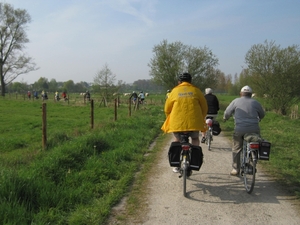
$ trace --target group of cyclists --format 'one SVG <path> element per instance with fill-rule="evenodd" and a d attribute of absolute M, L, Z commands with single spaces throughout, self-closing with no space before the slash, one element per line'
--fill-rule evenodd
<path fill-rule="evenodd" d="M 43 90 L 41 93 L 41 96 L 42 100 L 47 100 L 48 98 L 48 94 L 47 92 Z M 59 94 L 60 93 L 56 91 L 54 97 L 55 100 L 58 101 L 61 99 Z M 61 96 L 63 100 L 66 100 L 64 101 L 68 100 L 66 92 L 64 92 L 66 91 L 62 92 Z M 38 92 L 36 91 L 34 91 L 33 94 L 34 99 L 38 99 L 39 97 Z M 31 99 L 31 93 L 29 90 L 27 93 L 28 99 Z"/>
<path fill-rule="evenodd" d="M 173 91 L 167 91 L 164 111 L 166 115 L 166 119 L 161 128 L 166 133 L 173 133 L 174 137 L 174 142 L 179 142 L 180 133 L 184 132 L 189 134 L 192 140 L 191 144 L 198 146 L 200 145 L 200 141 L 199 134 L 202 133 L 201 143 L 205 143 L 205 137 L 206 125 L 205 120 L 207 116 L 216 119 L 220 108 L 218 98 L 213 93 L 212 88 L 205 88 L 205 96 L 200 89 L 192 84 L 192 76 L 188 73 L 183 73 L 178 76 L 178 85 L 171 90 Z M 232 115 L 235 121 L 235 125 L 233 137 L 232 160 L 232 170 L 229 175 L 236 176 L 239 174 L 238 168 L 240 168 L 239 161 L 243 143 L 243 135 L 246 133 L 260 133 L 259 122 L 258 118 L 261 119 L 265 116 L 264 110 L 259 102 L 251 97 L 252 93 L 252 89 L 248 86 L 244 86 L 240 92 L 240 97 L 233 100 L 224 111 L 223 119 L 228 120 Z M 179 172 L 179 168 L 174 167 L 173 172 Z"/>
<path fill-rule="evenodd" d="M 129 98 L 131 99 L 133 104 L 136 104 L 138 102 L 139 104 L 143 104 L 145 99 L 145 95 L 143 91 L 139 91 L 141 92 L 138 94 L 134 91 L 133 92 Z"/>

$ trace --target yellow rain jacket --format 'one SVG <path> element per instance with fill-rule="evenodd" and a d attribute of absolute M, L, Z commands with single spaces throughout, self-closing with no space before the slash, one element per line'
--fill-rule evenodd
<path fill-rule="evenodd" d="M 165 133 L 187 131 L 206 131 L 206 126 L 205 119 L 208 109 L 207 103 L 205 98 L 201 90 L 190 83 L 186 82 L 182 82 L 182 83 L 175 87 L 171 92 L 165 103 L 164 111 L 167 117 L 162 127 L 161 128 Z"/>

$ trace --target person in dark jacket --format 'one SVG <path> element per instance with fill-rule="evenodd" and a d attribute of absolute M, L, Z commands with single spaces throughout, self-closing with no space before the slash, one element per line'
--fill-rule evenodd
<path fill-rule="evenodd" d="M 137 104 L 136 103 L 138 96 L 136 92 L 134 90 L 133 92 L 129 98 L 130 99 L 132 99 L 133 104 Z"/>
<path fill-rule="evenodd" d="M 217 97 L 212 93 L 212 89 L 210 88 L 206 88 L 205 91 L 205 96 L 204 96 L 207 102 L 208 108 L 207 116 L 205 117 L 212 117 L 214 121 L 217 117 L 219 109 L 219 102 Z M 205 132 L 202 132 L 202 136 L 201 143 L 204 143 L 205 141 Z"/>

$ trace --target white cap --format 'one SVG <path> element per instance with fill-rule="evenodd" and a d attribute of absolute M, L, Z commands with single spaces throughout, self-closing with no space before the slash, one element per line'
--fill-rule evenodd
<path fill-rule="evenodd" d="M 212 89 L 210 88 L 206 88 L 205 91 L 206 94 L 211 94 L 212 93 Z"/>
<path fill-rule="evenodd" d="M 252 93 L 252 91 L 251 86 L 250 88 L 247 84 L 246 86 L 242 87 L 241 92 L 246 93 Z"/>

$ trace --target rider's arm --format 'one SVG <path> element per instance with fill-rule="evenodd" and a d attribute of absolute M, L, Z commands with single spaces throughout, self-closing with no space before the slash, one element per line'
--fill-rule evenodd
<path fill-rule="evenodd" d="M 235 110 L 234 101 L 232 101 L 227 107 L 225 111 L 224 110 L 224 114 L 223 118 L 224 120 L 228 120 L 233 114 Z"/>
<path fill-rule="evenodd" d="M 257 107 L 256 105 L 258 116 L 260 120 L 264 118 L 265 114 L 265 112 L 259 102 L 257 102 Z"/>

